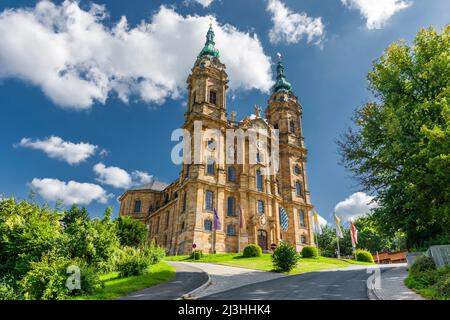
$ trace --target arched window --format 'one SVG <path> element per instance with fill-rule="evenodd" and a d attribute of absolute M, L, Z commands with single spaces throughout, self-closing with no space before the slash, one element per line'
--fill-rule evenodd
<path fill-rule="evenodd" d="M 227 198 L 227 215 L 230 216 L 236 216 L 236 198 L 231 196 Z"/>
<path fill-rule="evenodd" d="M 259 215 L 260 215 L 264 214 L 265 210 L 264 201 L 260 200 L 258 200 L 257 205 L 257 210 Z"/>
<path fill-rule="evenodd" d="M 139 200 L 135 200 L 134 205 L 134 213 L 140 213 L 141 211 L 141 201 Z"/>
<path fill-rule="evenodd" d="M 305 227 L 305 215 L 303 210 L 301 209 L 300 208 L 298 212 L 299 226 L 301 227 Z"/>
<path fill-rule="evenodd" d="M 256 169 L 256 179 L 257 191 L 258 191 L 262 192 L 263 190 L 263 178 L 261 172 L 262 171 L 258 169 L 257 171 Z"/>
<path fill-rule="evenodd" d="M 295 134 L 296 126 L 295 127 L 295 123 L 292 119 L 289 124 L 290 132 L 291 133 Z"/>
<path fill-rule="evenodd" d="M 205 219 L 204 222 L 204 230 L 207 231 L 211 231 L 212 229 L 212 221 L 209 219 Z"/>
<path fill-rule="evenodd" d="M 298 197 L 302 197 L 302 194 L 301 185 L 299 181 L 296 181 L 295 187 L 296 189 L 296 194 Z"/>
<path fill-rule="evenodd" d="M 209 211 L 212 211 L 213 209 L 213 192 L 211 191 L 206 191 L 205 196 L 205 209 Z"/>
<path fill-rule="evenodd" d="M 214 175 L 215 173 L 215 162 L 213 158 L 209 158 L 207 162 L 206 170 L 206 174 L 209 175 Z"/>
<path fill-rule="evenodd" d="M 209 97 L 209 102 L 212 104 L 216 105 L 217 103 L 217 92 L 213 90 L 210 90 Z"/>
<path fill-rule="evenodd" d="M 228 169 L 228 174 L 227 172 L 228 180 L 228 181 L 232 182 L 236 182 L 236 170 L 234 166 L 229 166 Z"/>
<path fill-rule="evenodd" d="M 294 167 L 294 174 L 296 175 L 300 175 L 301 171 L 301 169 L 299 165 L 297 163 Z"/>

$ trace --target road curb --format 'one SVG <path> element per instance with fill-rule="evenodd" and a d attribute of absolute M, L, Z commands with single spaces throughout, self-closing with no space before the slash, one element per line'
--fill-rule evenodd
<path fill-rule="evenodd" d="M 199 287 L 185 294 L 183 294 L 179 300 L 195 300 L 197 299 L 196 295 L 205 290 L 206 290 L 207 287 L 211 285 L 212 281 L 211 277 L 210 277 L 209 273 L 206 272 L 202 270 L 203 273 L 207 274 L 208 278 L 208 280 L 203 284 Z"/>
<path fill-rule="evenodd" d="M 380 291 L 375 289 L 369 289 L 368 287 L 367 291 L 367 295 L 370 300 L 383 300 L 382 298 L 377 291 Z M 380 268 L 380 274 L 385 273 L 385 272 L 393 269 L 394 267 L 390 268 L 386 267 L 384 268 Z"/>

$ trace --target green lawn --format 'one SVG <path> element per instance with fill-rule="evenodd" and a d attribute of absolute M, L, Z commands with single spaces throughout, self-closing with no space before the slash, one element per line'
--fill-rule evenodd
<path fill-rule="evenodd" d="M 204 262 L 214 263 L 245 268 L 267 271 L 274 271 L 270 254 L 264 254 L 260 257 L 250 258 L 245 258 L 240 254 L 233 253 L 231 254 L 206 254 L 199 260 L 194 261 L 187 256 L 169 256 L 164 259 L 171 261 Z M 334 259 L 332 258 L 320 257 L 318 258 L 300 258 L 297 267 L 292 270 L 289 274 L 295 274 L 314 271 L 346 267 L 350 266 L 353 264 L 372 265 L 370 263 L 366 263 L 343 259 L 343 260 Z"/>
<path fill-rule="evenodd" d="M 75 297 L 76 300 L 105 300 L 118 298 L 133 292 L 162 283 L 171 279 L 175 274 L 175 268 L 163 262 L 157 264 L 150 267 L 147 273 L 143 275 L 124 278 L 118 278 L 118 272 L 114 272 L 107 274 L 101 276 L 101 280 L 104 281 L 105 287 L 92 295 Z"/>

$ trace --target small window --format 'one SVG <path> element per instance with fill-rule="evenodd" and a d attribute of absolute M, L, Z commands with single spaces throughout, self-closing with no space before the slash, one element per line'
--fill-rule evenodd
<path fill-rule="evenodd" d="M 236 170 L 234 166 L 229 166 L 228 169 L 228 181 L 232 182 L 236 182 Z"/>
<path fill-rule="evenodd" d="M 236 234 L 235 226 L 230 224 L 231 225 L 227 225 L 226 230 L 226 234 L 229 236 L 235 236 Z"/>
<path fill-rule="evenodd" d="M 227 215 L 230 216 L 236 216 L 236 198 L 234 197 L 228 197 L 227 206 Z"/>
<path fill-rule="evenodd" d="M 301 185 L 299 181 L 296 181 L 295 187 L 296 189 L 296 194 L 298 197 L 302 197 L 302 194 Z"/>
<path fill-rule="evenodd" d="M 305 226 L 305 215 L 303 210 L 301 209 L 300 208 L 298 212 L 299 226 L 304 228 Z"/>
<path fill-rule="evenodd" d="M 207 231 L 212 231 L 212 221 L 209 219 L 205 219 L 204 222 L 204 230 Z"/>
<path fill-rule="evenodd" d="M 206 191 L 205 198 L 205 209 L 209 211 L 212 211 L 213 209 L 213 192 L 211 191 Z"/>
<path fill-rule="evenodd" d="M 275 124 L 274 127 L 275 130 L 278 130 L 279 129 L 279 125 L 277 124 Z"/>
<path fill-rule="evenodd" d="M 214 159 L 210 158 L 209 158 L 207 162 L 206 170 L 206 174 L 209 175 L 214 175 L 215 173 L 215 163 Z"/>
<path fill-rule="evenodd" d="M 260 200 L 258 200 L 257 205 L 258 214 L 260 215 L 264 214 L 265 210 L 264 201 Z"/>
<path fill-rule="evenodd" d="M 290 122 L 290 127 L 289 125 L 290 129 L 290 133 L 295 134 L 296 128 L 295 123 L 292 119 Z"/>
<path fill-rule="evenodd" d="M 301 171 L 300 167 L 297 163 L 294 167 L 294 174 L 296 175 L 300 175 Z"/>
<path fill-rule="evenodd" d="M 216 105 L 217 101 L 217 92 L 212 90 L 210 90 L 209 98 L 209 102 L 212 104 Z"/>
<path fill-rule="evenodd" d="M 306 237 L 303 235 L 301 235 L 300 240 L 302 244 L 306 244 L 307 242 L 306 241 Z"/>
<path fill-rule="evenodd" d="M 139 200 L 135 200 L 134 205 L 134 213 L 140 213 L 141 211 L 141 201 Z"/>
<path fill-rule="evenodd" d="M 190 165 L 188 165 L 190 164 L 186 165 L 185 170 L 185 178 L 188 178 L 190 174 Z"/>
<path fill-rule="evenodd" d="M 261 163 L 262 161 L 261 153 L 259 152 L 257 152 L 256 155 L 256 161 L 257 163 Z"/>
<path fill-rule="evenodd" d="M 181 231 L 184 231 L 185 227 L 185 223 L 183 220 L 181 227 Z"/>
<path fill-rule="evenodd" d="M 185 192 L 183 196 L 182 208 L 182 212 L 185 212 L 186 211 L 187 201 L 187 193 Z"/>

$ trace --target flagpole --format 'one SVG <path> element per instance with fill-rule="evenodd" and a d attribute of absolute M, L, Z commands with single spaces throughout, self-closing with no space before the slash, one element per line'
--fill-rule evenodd
<path fill-rule="evenodd" d="M 338 255 L 337 253 L 337 258 L 340 259 L 340 253 L 339 240 L 339 236 L 337 232 L 337 229 L 336 231 L 337 245 Z"/>
<path fill-rule="evenodd" d="M 240 253 L 240 247 L 241 231 L 241 209 L 240 205 L 238 205 L 239 209 L 238 216 L 239 214 L 238 223 L 238 253 Z"/>

